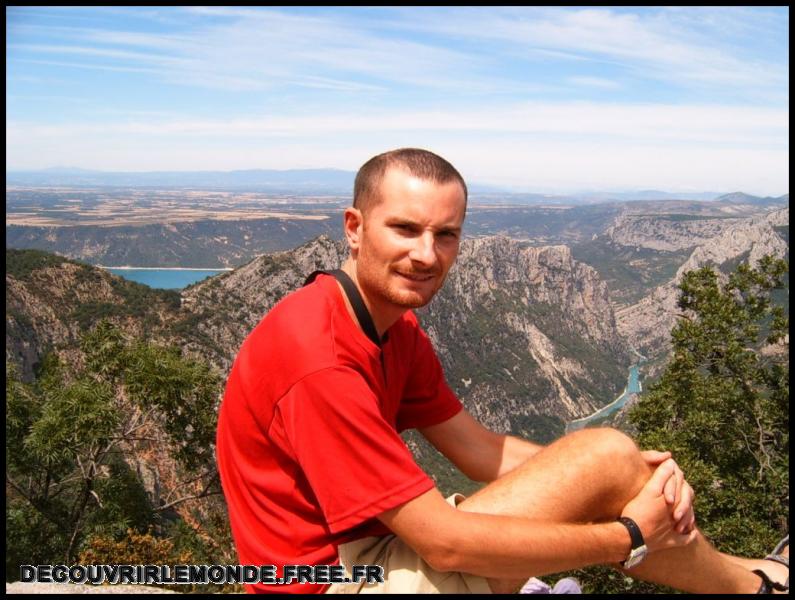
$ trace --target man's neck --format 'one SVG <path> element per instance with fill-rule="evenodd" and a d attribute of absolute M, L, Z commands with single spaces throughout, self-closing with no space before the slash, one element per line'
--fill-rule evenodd
<path fill-rule="evenodd" d="M 349 257 L 341 267 L 344 272 L 352 279 L 357 288 L 374 323 L 379 339 L 383 338 L 384 333 L 398 320 L 406 310 L 394 307 L 380 307 L 369 298 L 360 285 L 356 275 L 356 264 L 352 257 Z M 361 329 L 362 327 L 358 320 L 351 304 L 341 285 L 337 282 L 343 296 L 347 310 L 353 320 Z"/>

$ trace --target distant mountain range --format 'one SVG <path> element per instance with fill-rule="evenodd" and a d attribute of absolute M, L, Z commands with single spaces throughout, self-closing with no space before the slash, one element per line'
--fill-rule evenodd
<path fill-rule="evenodd" d="M 116 172 L 57 167 L 48 169 L 25 171 L 6 171 L 6 184 L 20 186 L 148 187 L 173 188 L 192 188 L 257 191 L 288 194 L 337 194 L 350 196 L 356 172 L 334 169 L 305 169 L 283 170 L 258 169 L 226 171 L 184 171 Z M 591 204 L 618 201 L 670 200 L 723 201 L 732 203 L 768 206 L 788 204 L 788 194 L 777 198 L 769 197 L 762 198 L 738 192 L 722 195 L 718 192 L 669 192 L 654 190 L 644 190 L 624 192 L 586 192 L 567 194 L 548 194 L 521 192 L 495 185 L 472 182 L 469 186 L 473 199 L 485 203 L 509 202 L 519 204 Z"/>
<path fill-rule="evenodd" d="M 54 168 L 36 171 L 17 171 L 7 172 L 6 185 L 45 186 L 100 186 L 226 189 L 241 189 L 281 193 L 351 194 L 355 172 L 331 169 L 268 170 L 202 171 L 109 172 L 66 168 Z"/>
<path fill-rule="evenodd" d="M 668 192 L 656 190 L 638 190 L 640 191 L 620 192 L 587 192 L 580 194 L 572 194 L 572 197 L 584 202 L 595 203 L 615 201 L 637 201 L 660 200 L 679 200 L 702 201 L 709 201 L 717 199 L 720 193 L 714 192 Z"/>
<path fill-rule="evenodd" d="M 716 198 L 716 201 L 734 204 L 749 204 L 759 206 L 769 206 L 788 205 L 789 199 L 789 193 L 779 197 L 758 197 L 749 195 L 742 192 L 735 192 Z"/>

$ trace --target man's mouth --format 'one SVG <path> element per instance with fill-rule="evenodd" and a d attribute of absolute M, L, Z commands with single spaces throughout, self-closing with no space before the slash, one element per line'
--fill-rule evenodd
<path fill-rule="evenodd" d="M 435 278 L 434 274 L 408 273 L 397 271 L 398 275 L 415 282 L 424 282 L 429 281 Z"/>

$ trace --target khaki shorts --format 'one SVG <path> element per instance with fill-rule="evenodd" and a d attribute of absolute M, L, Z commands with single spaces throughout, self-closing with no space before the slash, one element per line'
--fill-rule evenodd
<path fill-rule="evenodd" d="M 325 593 L 336 594 L 380 593 L 434 593 L 457 594 L 491 594 L 491 588 L 484 577 L 458 572 L 439 572 L 434 570 L 413 550 L 394 534 L 381 537 L 371 536 L 340 545 L 339 550 L 340 564 L 345 567 L 345 577 L 351 577 L 351 565 L 378 565 L 384 568 L 384 583 L 370 584 L 364 582 L 345 584 L 333 583 Z M 466 498 L 461 494 L 454 494 L 445 500 L 455 506 Z"/>

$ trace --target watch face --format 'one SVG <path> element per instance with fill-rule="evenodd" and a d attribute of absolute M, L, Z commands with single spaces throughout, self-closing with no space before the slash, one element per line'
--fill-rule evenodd
<path fill-rule="evenodd" d="M 647 548 L 645 544 L 637 548 L 632 549 L 628 558 L 623 564 L 624 568 L 629 569 L 636 565 L 641 563 L 646 556 L 647 552 Z"/>

